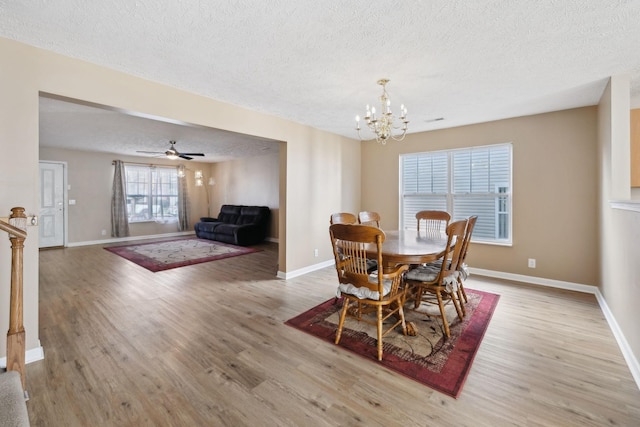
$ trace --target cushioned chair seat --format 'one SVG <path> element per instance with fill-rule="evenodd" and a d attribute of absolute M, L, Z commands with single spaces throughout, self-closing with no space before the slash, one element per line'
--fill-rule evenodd
<path fill-rule="evenodd" d="M 379 300 L 379 292 L 363 287 L 357 287 L 349 283 L 350 284 L 339 284 L 338 289 L 338 296 L 340 296 L 340 292 L 349 293 L 347 294 L 353 295 L 361 299 L 368 299 Z M 383 280 L 383 296 L 388 295 L 390 291 L 393 284 L 391 280 Z M 369 277 L 369 282 L 376 285 L 378 281 L 377 274 L 370 274 Z"/>
<path fill-rule="evenodd" d="M 406 277 L 408 279 L 423 282 L 432 282 L 436 280 L 440 271 L 441 267 L 435 263 L 432 264 L 422 265 L 407 272 Z M 458 285 L 457 276 L 459 272 L 455 272 L 443 278 L 442 282 L 446 285 L 447 291 L 457 291 Z"/>

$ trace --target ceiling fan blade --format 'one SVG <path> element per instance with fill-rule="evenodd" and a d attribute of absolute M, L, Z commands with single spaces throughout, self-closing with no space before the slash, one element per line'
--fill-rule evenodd
<path fill-rule="evenodd" d="M 179 156 L 181 158 L 188 160 L 192 160 L 192 157 L 186 156 L 186 155 L 181 153 Z"/>
<path fill-rule="evenodd" d="M 181 153 L 181 154 L 189 156 L 206 156 L 202 153 Z"/>
<path fill-rule="evenodd" d="M 164 154 L 164 152 L 150 151 L 142 151 L 138 150 L 135 152 L 139 153 L 152 154 Z"/>

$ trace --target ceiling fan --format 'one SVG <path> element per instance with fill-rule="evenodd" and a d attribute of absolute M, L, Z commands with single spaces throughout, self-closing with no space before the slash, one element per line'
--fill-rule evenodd
<path fill-rule="evenodd" d="M 178 152 L 174 145 L 176 144 L 176 141 L 171 140 L 173 141 L 169 141 L 171 145 L 167 151 L 163 152 L 141 151 L 136 151 L 137 153 L 152 154 L 163 154 L 169 159 L 174 160 L 180 158 L 188 160 L 192 160 L 192 156 L 204 156 L 204 153 L 182 153 Z"/>

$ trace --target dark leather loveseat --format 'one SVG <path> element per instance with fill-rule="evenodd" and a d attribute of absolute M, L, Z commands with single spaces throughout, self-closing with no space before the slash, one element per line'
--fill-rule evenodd
<path fill-rule="evenodd" d="M 270 222 L 270 208 L 263 206 L 222 205 L 217 218 L 202 217 L 200 222 L 195 224 L 195 230 L 197 238 L 204 238 L 242 246 L 246 246 L 260 243 L 267 237 L 267 233 Z"/>

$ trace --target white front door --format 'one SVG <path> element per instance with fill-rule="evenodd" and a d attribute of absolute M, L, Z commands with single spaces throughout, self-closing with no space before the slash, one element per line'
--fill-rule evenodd
<path fill-rule="evenodd" d="M 40 162 L 40 199 L 39 222 L 39 248 L 45 247 L 64 246 L 65 242 L 65 222 L 66 208 L 64 202 L 64 171 L 65 163 L 44 162 Z"/>

